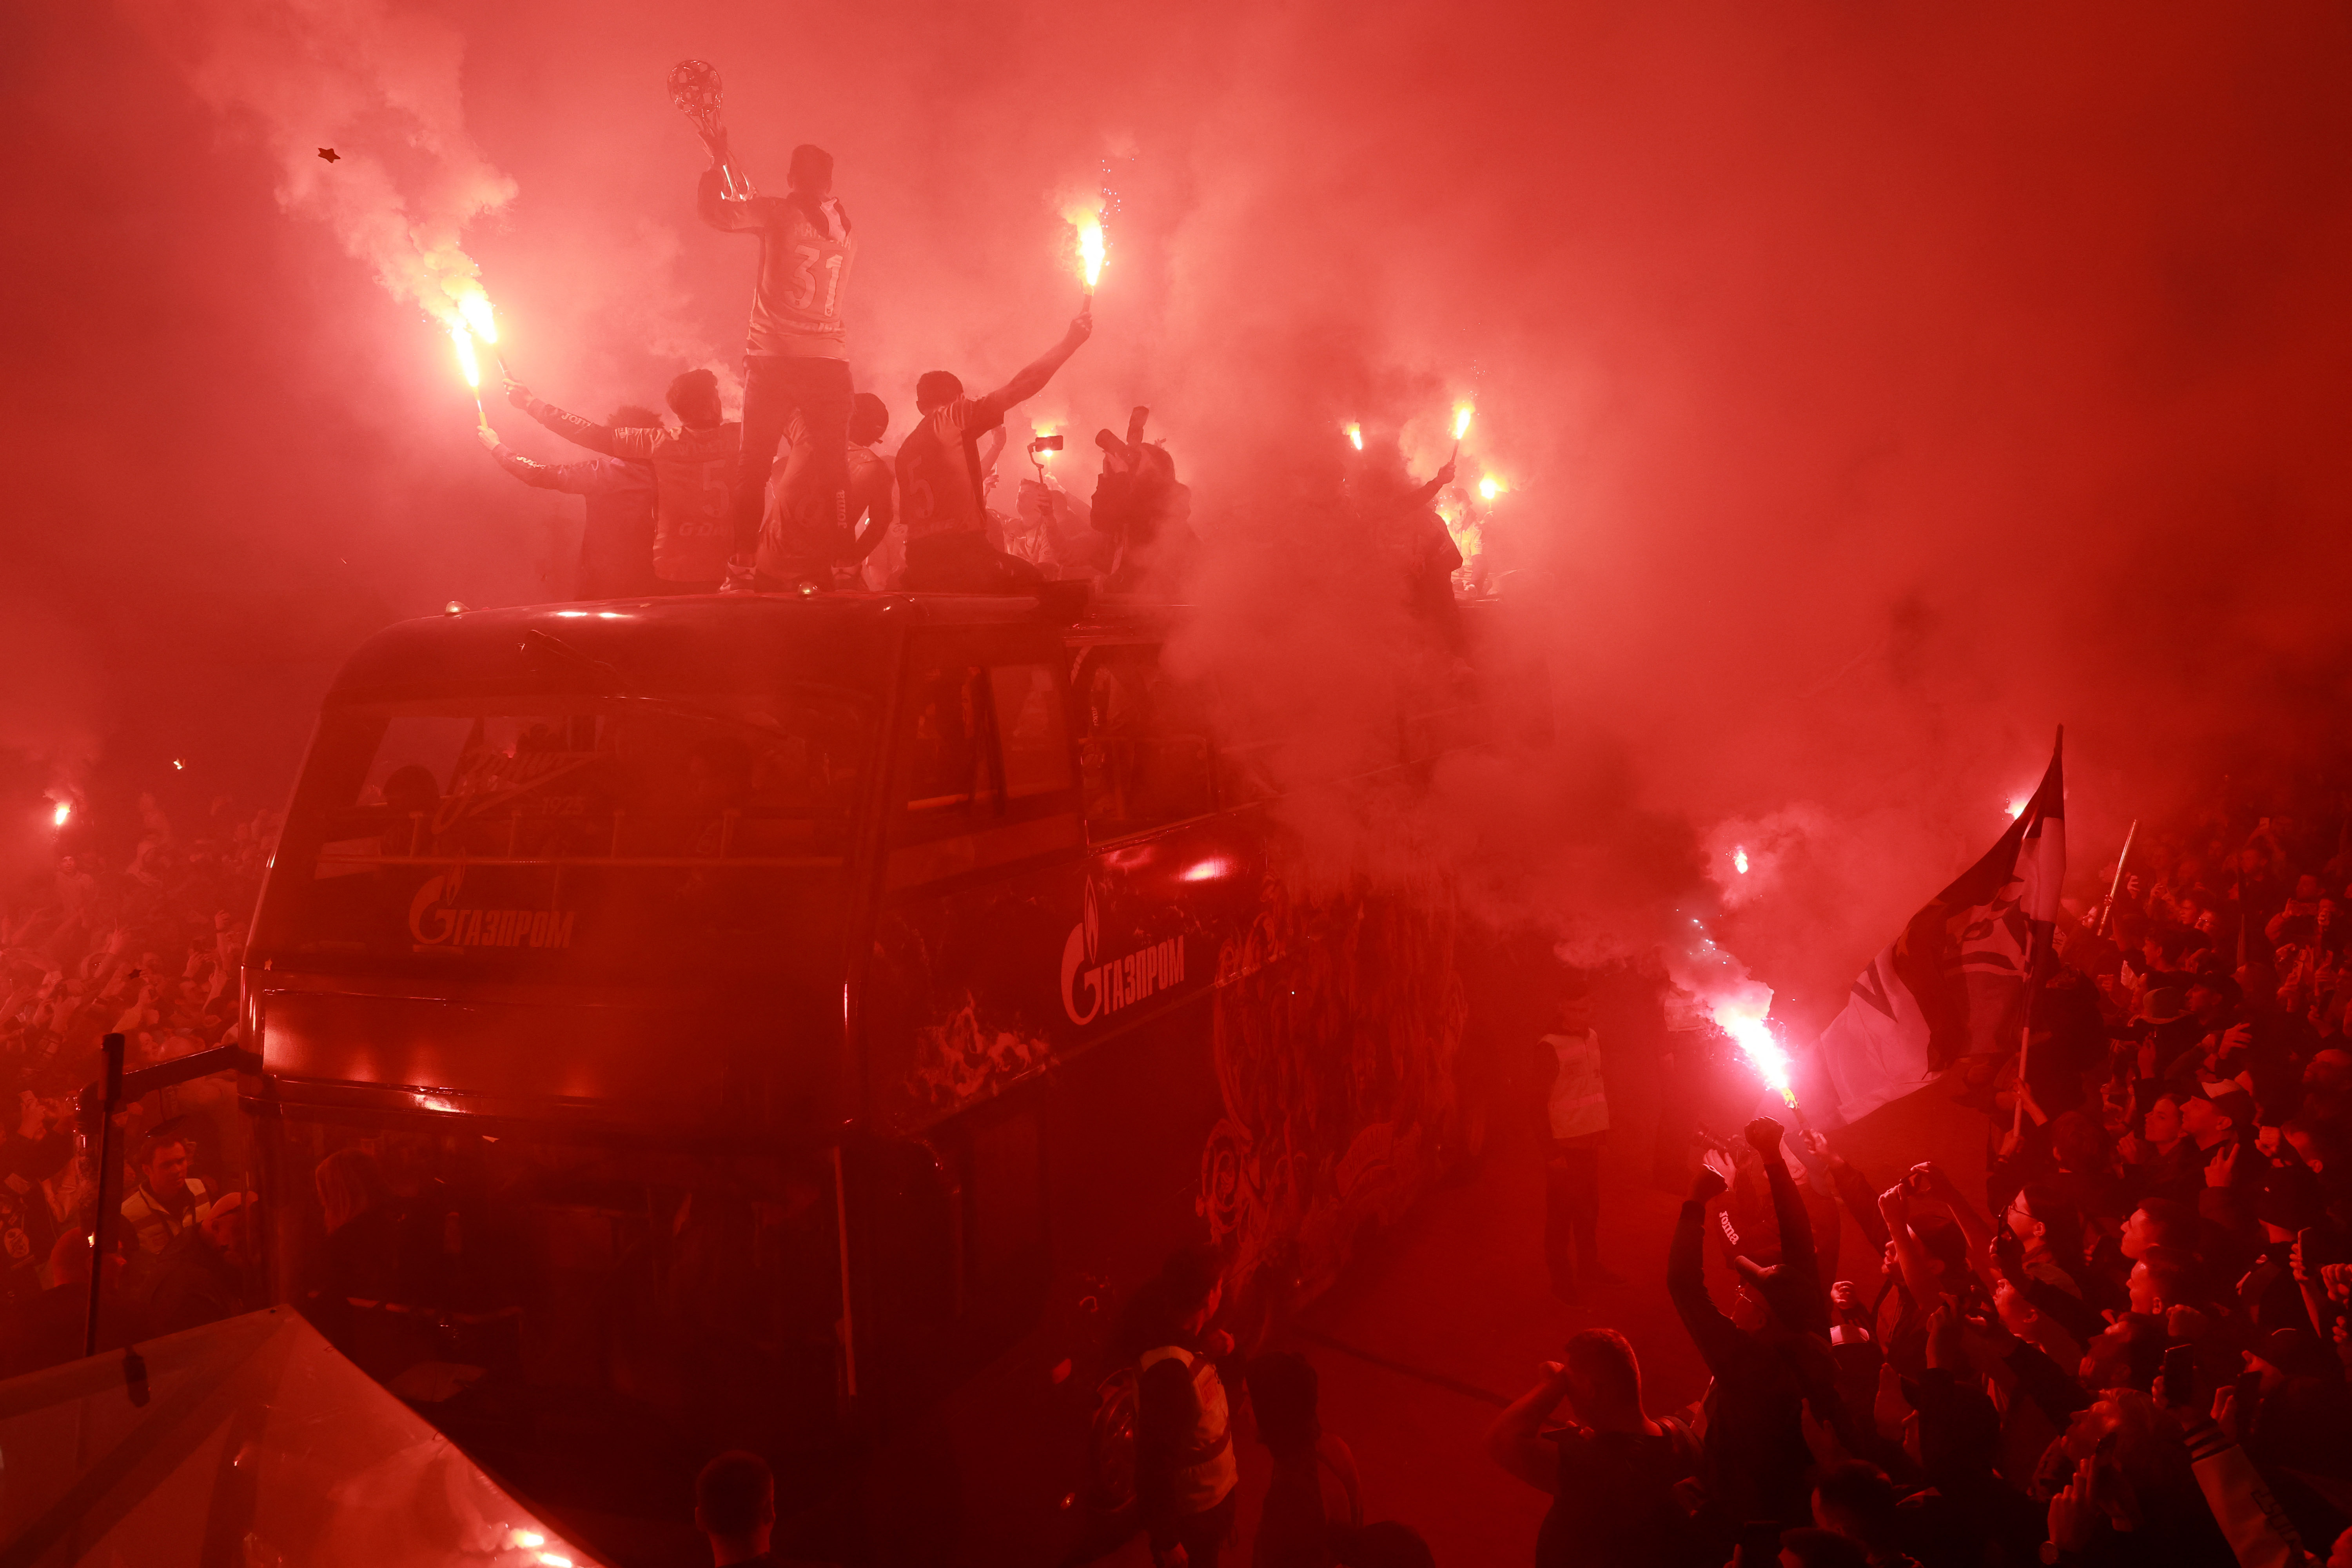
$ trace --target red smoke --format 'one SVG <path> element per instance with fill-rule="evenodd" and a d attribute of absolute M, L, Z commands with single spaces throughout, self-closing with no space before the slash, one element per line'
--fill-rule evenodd
<path fill-rule="evenodd" d="M 274 791 L 331 661 L 387 618 L 550 595 L 572 505 L 520 490 L 483 458 L 444 337 L 352 252 L 350 219 L 321 198 L 382 169 L 416 214 L 490 212 L 462 234 L 499 311 L 509 361 L 545 395 L 594 414 L 740 353 L 752 256 L 692 220 L 699 148 L 660 90 L 670 62 L 695 54 L 725 70 L 736 151 L 772 183 L 795 141 L 826 144 L 865 247 L 849 307 L 853 372 L 907 426 L 914 374 L 936 365 L 992 384 L 1052 342 L 1076 302 L 1062 208 L 1110 159 L 1122 197 L 1093 342 L 1031 412 L 1082 432 L 1150 403 L 1211 542 L 1207 658 L 1246 657 L 1299 702 L 1338 700 L 1380 620 L 1347 571 L 1300 570 L 1274 595 L 1252 567 L 1335 465 L 1341 425 L 1443 433 L 1454 398 L 1477 384 L 1475 446 L 1514 480 L 1502 511 L 1551 641 L 1565 760 L 1544 778 L 1465 764 L 1433 829 L 1516 862 L 1490 880 L 1559 908 L 1600 948 L 1637 937 L 1633 911 L 1701 882 L 1701 838 L 1725 820 L 1779 845 L 1780 900 L 1756 899 L 1718 935 L 1769 973 L 1840 976 L 2001 824 L 1999 807 L 2067 723 L 2082 859 L 2094 858 L 2224 738 L 2313 727 L 2342 695 L 2347 475 L 2341 455 L 2352 249 L 2352 20 L 2337 6 L 2168 15 L 2120 5 L 2009 14 L 1618 6 L 1263 7 L 1203 20 L 1142 5 L 960 10 L 535 2 L 490 7 L 142 4 L 26 12 L 5 110 L 16 189 L 1 217 L 19 310 L 5 346 L 10 563 L 0 614 L 32 633 L 35 674 L 0 698 L 0 744 L 47 753 L 98 731 L 119 753 L 193 752 Z"/>

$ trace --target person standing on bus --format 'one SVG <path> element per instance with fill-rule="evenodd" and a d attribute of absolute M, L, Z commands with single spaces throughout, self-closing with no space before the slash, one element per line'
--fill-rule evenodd
<path fill-rule="evenodd" d="M 1540 1133 L 1546 1154 L 1545 1258 L 1555 1296 L 1575 1300 L 1580 1285 L 1622 1283 L 1621 1278 L 1601 1267 L 1597 1249 L 1601 1152 L 1611 1120 L 1590 993 L 1579 980 L 1570 983 L 1559 1000 L 1554 1029 L 1538 1041 L 1533 1078 L 1542 1096 Z"/>
<path fill-rule="evenodd" d="M 852 400 L 846 450 L 847 523 L 835 527 L 820 520 L 814 523 L 792 510 L 789 498 L 803 488 L 815 458 L 806 416 L 795 414 L 786 435 L 791 452 L 771 489 L 756 550 L 757 584 L 761 591 L 785 590 L 804 583 L 830 588 L 842 577 L 853 583 L 896 519 L 891 465 L 872 449 L 889 426 L 887 405 L 872 393 L 857 393 Z"/>
<path fill-rule="evenodd" d="M 484 423 L 478 434 L 502 468 L 525 484 L 585 498 L 585 518 L 574 597 L 584 601 L 652 595 L 660 591 L 653 572 L 656 483 L 652 468 L 644 462 L 603 456 L 571 463 L 544 465 L 528 459 L 503 444 L 495 430 Z M 616 429 L 652 427 L 659 417 L 650 409 L 626 405 L 614 409 L 608 425 Z"/>
<path fill-rule="evenodd" d="M 1159 1568 L 1213 1568 L 1234 1532 L 1238 1474 L 1227 1395 L 1214 1359 L 1234 1350 L 1231 1336 L 1209 1327 L 1222 1301 L 1222 1263 L 1213 1247 L 1189 1245 L 1171 1255 L 1140 1299 L 1138 1368 L 1135 1473 L 1137 1496 Z"/>
<path fill-rule="evenodd" d="M 785 196 L 725 200 L 720 193 L 727 144 L 723 132 L 712 143 L 713 162 L 699 182 L 697 208 L 704 222 L 724 232 L 758 234 L 761 249 L 748 340 L 742 440 L 729 507 L 731 522 L 727 588 L 751 590 L 769 478 L 778 447 L 796 414 L 807 422 L 811 461 L 783 500 L 803 528 L 840 531 L 849 527 L 848 468 L 844 459 L 853 393 L 840 307 L 858 247 L 841 203 L 833 194 L 834 159 L 819 146 L 803 144 L 791 154 Z"/>
<path fill-rule="evenodd" d="M 1092 332 L 1091 311 L 1081 310 L 1058 343 L 999 389 L 976 399 L 966 395 L 961 378 L 944 370 L 922 374 L 915 391 L 921 421 L 897 455 L 900 508 L 907 525 L 907 561 L 903 586 L 913 591 L 979 593 L 1019 592 L 1045 580 L 1038 567 L 991 547 L 978 443 L 982 435 L 1001 428 L 1006 411 L 1036 395 Z"/>
<path fill-rule="evenodd" d="M 662 591 L 674 594 L 711 592 L 718 587 L 728 563 L 727 485 L 739 454 L 743 427 L 724 418 L 715 374 L 706 368 L 683 372 L 670 383 L 666 398 L 683 428 L 662 426 L 615 428 L 592 423 L 545 402 L 510 377 L 504 384 L 509 401 L 562 437 L 606 456 L 649 464 L 655 477 L 656 495 L 653 567 Z"/>

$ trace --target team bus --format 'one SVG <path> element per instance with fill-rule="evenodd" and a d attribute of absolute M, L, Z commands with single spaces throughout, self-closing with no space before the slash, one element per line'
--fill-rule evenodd
<path fill-rule="evenodd" d="M 1245 1342 L 1334 1279 L 1361 1226 L 1396 1219 L 1459 1146 L 1463 925 L 1437 868 L 1309 869 L 1284 817 L 1287 736 L 1247 733 L 1226 693 L 1161 665 L 1173 611 L 1083 614 L 1049 597 L 720 596 L 451 612 L 385 629 L 352 656 L 328 694 L 260 901 L 243 978 L 262 1071 L 245 1082 L 272 1224 L 273 1290 L 589 1546 L 621 1560 L 658 1559 L 656 1518 L 680 1527 L 694 1464 L 730 1446 L 767 1452 L 809 1547 L 873 1563 L 1048 1563 L 1097 1528 L 1109 1328 L 1121 1301 L 1181 1241 L 1213 1241 L 1227 1258 L 1227 1320 Z M 1491 742 L 1504 676 L 1455 669 L 1436 700 L 1398 688 L 1394 714 L 1314 785 L 1350 810 L 1412 789 L 1438 752 Z M 1476 609 L 1465 614 L 1473 662 L 1502 639 Z"/>

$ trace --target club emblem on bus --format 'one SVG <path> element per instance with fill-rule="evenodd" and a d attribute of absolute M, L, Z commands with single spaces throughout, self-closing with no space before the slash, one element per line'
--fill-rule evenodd
<path fill-rule="evenodd" d="M 1182 982 L 1184 975 L 1184 941 L 1181 935 L 1165 939 L 1106 963 L 1100 961 L 1100 922 L 1097 890 L 1091 879 L 1086 884 L 1082 916 L 1066 940 L 1061 968 L 1061 996 L 1066 1015 L 1075 1025 L 1085 1026 L 1100 1016 L 1139 1002 Z"/>
<path fill-rule="evenodd" d="M 409 910 L 409 930 L 419 947 L 506 947 L 567 948 L 572 944 L 576 910 L 463 908 L 454 906 L 465 879 L 463 867 L 425 879 L 413 899 Z"/>

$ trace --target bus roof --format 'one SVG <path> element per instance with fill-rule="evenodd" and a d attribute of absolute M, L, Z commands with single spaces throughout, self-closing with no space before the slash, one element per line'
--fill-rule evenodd
<path fill-rule="evenodd" d="M 703 595 L 464 610 L 396 623 L 368 638 L 346 661 L 330 690 L 330 701 L 364 701 L 415 693 L 625 689 L 641 682 L 653 690 L 711 689 L 728 684 L 732 671 L 748 683 L 772 682 L 780 669 L 814 663 L 828 683 L 862 684 L 821 668 L 878 654 L 896 626 L 983 626 L 1070 622 L 1076 596 L 981 595 L 835 593 L 808 596 L 793 594 Z"/>

